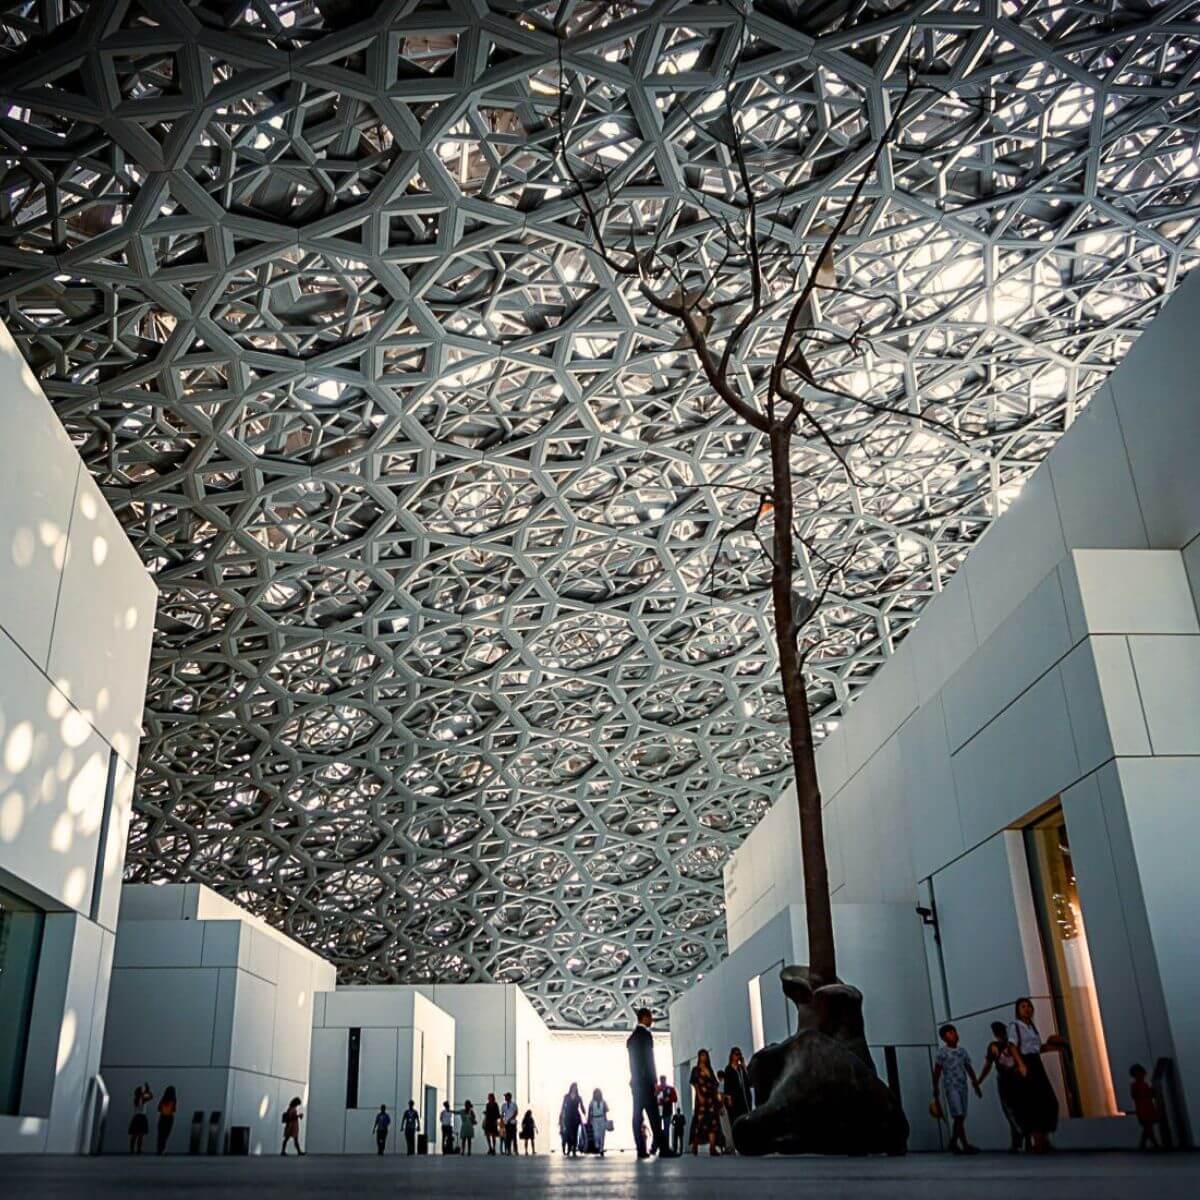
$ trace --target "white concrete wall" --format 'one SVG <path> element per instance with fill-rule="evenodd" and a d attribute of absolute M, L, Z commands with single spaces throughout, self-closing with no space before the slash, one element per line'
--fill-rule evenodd
<path fill-rule="evenodd" d="M 0 325 L 0 885 L 47 911 L 47 918 L 19 1115 L 0 1115 L 0 1150 L 70 1152 L 78 1147 L 85 1089 L 99 1067 L 100 1049 L 157 594 L 156 589 L 5 329 Z"/>
<path fill-rule="evenodd" d="M 1030 903 L 1020 828 L 1038 808 L 1060 796 L 1067 819 L 1117 1100 L 1127 1100 L 1128 1063 L 1173 1056 L 1182 1072 L 1193 1122 L 1200 1118 L 1200 973 L 1189 914 L 1200 906 L 1200 884 L 1189 866 L 1200 777 L 1200 624 L 1200 343 L 1200 279 L 1188 280 L 939 595 L 818 752 L 835 912 L 847 903 L 937 904 L 942 952 L 925 931 L 934 1005 L 928 1024 L 949 1017 L 959 1024 L 971 1049 L 981 1052 L 989 1019 L 1009 1014 L 1016 995 L 1034 994 L 1044 1027 L 1053 1025 L 1045 969 Z M 803 899 L 794 801 L 789 790 L 727 864 L 726 883 L 732 957 L 769 927 L 782 905 Z M 1067 1122 L 1063 1142 L 1127 1142 L 1128 1130 L 1098 1122 Z M 984 1144 L 1004 1144 L 1004 1126 L 993 1095 L 971 1121 Z M 844 976 L 854 983 L 848 940 L 839 944 Z"/>
<path fill-rule="evenodd" d="M 454 1016 L 456 1033 L 456 1060 L 455 1093 L 458 1102 L 469 1098 L 478 1109 L 490 1091 L 501 1101 L 504 1091 L 511 1091 L 522 1112 L 532 1106 L 539 1128 L 557 1128 L 557 1079 L 552 1066 L 551 1033 L 518 986 L 510 984 L 449 984 L 445 985 L 420 985 L 419 989 L 439 1007 Z"/>
<path fill-rule="evenodd" d="M 167 1085 L 176 1086 L 180 1108 L 168 1152 L 186 1152 L 193 1111 L 222 1112 L 222 1135 L 233 1125 L 249 1126 L 251 1153 L 277 1152 L 281 1136 L 281 1115 L 292 1095 L 307 1096 L 314 997 L 335 987 L 335 969 L 316 955 L 199 884 L 126 885 L 118 930 L 101 1067 L 113 1099 L 104 1147 L 109 1153 L 125 1149 L 134 1088 L 146 1080 L 158 1097 Z"/>
<path fill-rule="evenodd" d="M 514 1047 L 516 1062 L 514 1097 L 523 1115 L 527 1108 L 532 1109 L 541 1135 L 538 1145 L 552 1147 L 557 1141 L 557 1120 L 560 1098 L 565 1088 L 560 1087 L 564 1064 L 561 1056 L 562 1044 L 557 1034 L 549 1030 L 531 1002 L 519 988 L 515 988 L 514 1014 L 516 1034 Z"/>
<path fill-rule="evenodd" d="M 372 1126 L 380 1105 L 385 1103 L 394 1120 L 388 1143 L 388 1153 L 405 1153 L 405 1142 L 397 1119 L 412 1098 L 425 1123 L 424 1087 L 436 1088 L 438 1110 L 443 1102 L 461 1103 L 454 1091 L 455 1020 L 412 985 L 346 985 L 318 998 L 313 1015 L 312 1046 L 312 1077 L 309 1106 L 309 1149 L 315 1152 L 364 1154 L 376 1152 Z M 357 1106 L 346 1106 L 350 1029 L 361 1030 Z M 436 1148 L 439 1131 L 433 1128 L 431 1150 Z"/>
<path fill-rule="evenodd" d="M 313 1017 L 311 1085 L 309 1105 L 309 1148 L 317 1152 L 375 1153 L 371 1128 L 379 1103 L 398 1113 L 414 1098 L 424 1120 L 423 1086 L 436 1087 L 439 1106 L 448 1097 L 456 1108 L 469 1098 L 481 1116 L 488 1092 L 500 1099 L 510 1091 L 522 1112 L 532 1108 L 539 1129 L 538 1150 L 553 1151 L 558 1147 L 557 1121 L 560 1099 L 573 1079 L 587 1092 L 601 1085 L 612 1104 L 618 1126 L 611 1143 L 616 1149 L 632 1145 L 625 1032 L 582 1035 L 550 1031 L 519 987 L 505 984 L 427 985 L 349 985 L 316 999 Z M 358 1108 L 345 1108 L 349 1029 L 362 1029 Z M 671 1073 L 670 1036 L 662 1033 L 657 1038 L 661 1073 Z M 446 1059 L 451 1059 L 452 1094 L 446 1094 Z M 397 1135 L 388 1151 L 403 1152 L 403 1139 Z"/>

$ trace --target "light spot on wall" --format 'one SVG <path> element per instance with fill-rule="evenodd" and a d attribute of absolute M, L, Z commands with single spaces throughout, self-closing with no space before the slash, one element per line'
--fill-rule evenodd
<path fill-rule="evenodd" d="M 38 525 L 38 535 L 42 545 L 48 548 L 53 548 L 59 541 L 61 537 L 61 531 L 55 523 L 47 520 L 41 520 Z"/>
<path fill-rule="evenodd" d="M 88 520 L 94 520 L 98 513 L 98 506 L 94 496 L 86 490 L 82 492 L 80 499 L 80 510 Z"/>
<path fill-rule="evenodd" d="M 14 774 L 21 772 L 28 766 L 32 759 L 34 744 L 33 727 L 31 722 L 25 721 L 16 724 L 5 740 L 4 763 L 7 770 Z"/>
<path fill-rule="evenodd" d="M 98 831 L 102 821 L 107 779 L 106 762 L 104 755 L 98 752 L 89 756 L 87 761 L 69 785 L 67 797 L 67 809 L 75 816 L 77 828 L 86 835 Z"/>
<path fill-rule="evenodd" d="M 52 830 L 50 841 L 51 849 L 63 855 L 69 851 L 73 842 L 74 826 L 72 819 L 68 813 L 63 813 L 55 820 Z"/>
<path fill-rule="evenodd" d="M 8 793 L 0 803 L 0 841 L 11 843 L 15 841 L 24 822 L 25 804 L 23 796 L 17 790 Z"/>
<path fill-rule="evenodd" d="M 26 568 L 32 564 L 36 547 L 35 540 L 32 533 L 28 528 L 22 527 L 16 531 L 13 537 L 11 555 L 13 564 L 19 568 Z"/>
<path fill-rule="evenodd" d="M 259 1118 L 261 1119 L 265 1118 L 269 1109 L 269 1098 L 265 1093 L 261 1098 L 258 1111 Z"/>
<path fill-rule="evenodd" d="M 124 619 L 124 627 L 126 631 L 132 631 L 137 627 L 139 620 L 139 615 L 136 607 L 131 605 L 125 610 Z"/>
<path fill-rule="evenodd" d="M 70 708 L 64 716 L 61 723 L 61 735 L 65 744 L 73 749 L 82 745 L 88 738 L 91 731 L 89 723 L 78 710 Z"/>
<path fill-rule="evenodd" d="M 108 555 L 108 540 L 102 536 L 95 536 L 92 542 L 92 558 L 93 564 L 97 567 L 102 566 Z"/>
<path fill-rule="evenodd" d="M 88 878 L 87 871 L 82 867 L 75 867 L 68 874 L 64 884 L 63 897 L 65 902 L 72 908 L 79 908 L 87 892 Z"/>
<path fill-rule="evenodd" d="M 75 1048 L 78 1028 L 78 1019 L 74 1009 L 68 1009 L 64 1015 L 61 1027 L 56 1063 L 56 1073 L 61 1074 L 65 1066 L 69 1062 Z"/>
<path fill-rule="evenodd" d="M 59 782 L 65 782 L 72 777 L 74 772 L 75 756 L 71 750 L 63 749 L 58 756 L 54 773 Z"/>
<path fill-rule="evenodd" d="M 56 688 L 50 688 L 47 695 L 46 712 L 53 719 L 60 719 L 68 711 L 69 703 L 65 695 Z"/>

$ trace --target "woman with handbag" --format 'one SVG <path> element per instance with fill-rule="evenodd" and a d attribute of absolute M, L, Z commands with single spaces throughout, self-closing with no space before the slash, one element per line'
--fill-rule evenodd
<path fill-rule="evenodd" d="M 603 1096 L 601 1089 L 597 1087 L 593 1090 L 593 1095 L 588 1107 L 588 1119 L 591 1129 L 593 1142 L 596 1153 L 603 1157 L 605 1152 L 605 1134 L 613 1128 L 613 1122 L 608 1118 L 609 1107 Z"/>
<path fill-rule="evenodd" d="M 699 1049 L 696 1064 L 692 1069 L 689 1081 L 693 1089 L 693 1111 L 690 1142 L 693 1155 L 697 1154 L 700 1142 L 707 1141 L 710 1155 L 717 1155 L 717 1138 L 719 1130 L 719 1119 L 722 1106 L 718 1079 L 712 1067 L 708 1049 Z"/>
<path fill-rule="evenodd" d="M 1043 1040 L 1034 1022 L 1034 1006 L 1030 997 L 1021 997 L 1015 1004 L 1014 1018 L 1009 1027 L 1009 1040 L 1017 1067 L 1024 1069 L 1015 1097 L 1015 1115 L 1022 1129 L 1032 1142 L 1032 1153 L 1046 1153 L 1052 1150 L 1050 1135 L 1056 1131 L 1059 1117 L 1059 1103 L 1041 1057 L 1048 1052 L 1066 1052 L 1067 1042 L 1058 1034 Z"/>

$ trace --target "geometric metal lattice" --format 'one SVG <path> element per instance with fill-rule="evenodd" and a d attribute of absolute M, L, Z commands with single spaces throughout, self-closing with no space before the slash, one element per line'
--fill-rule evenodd
<path fill-rule="evenodd" d="M 573 108 L 568 151 L 621 177 L 621 221 L 661 235 L 679 262 L 704 262 L 720 226 L 688 200 L 697 185 L 719 195 L 730 170 L 714 128 L 732 49 L 746 39 L 736 82 L 751 131 L 748 164 L 780 237 L 818 247 L 833 198 L 848 195 L 912 63 L 945 94 L 972 100 L 974 126 L 941 127 L 935 104 L 888 146 L 841 256 L 823 321 L 867 325 L 871 346 L 842 383 L 977 431 L 964 443 L 894 412 L 878 415 L 851 479 L 820 445 L 797 444 L 798 512 L 811 544 L 859 548 L 817 619 L 824 639 L 810 666 L 818 732 L 839 717 L 1197 257 L 1197 3 L 761 2 L 741 15 L 722 4 L 351 3 L 308 0 L 26 0 L 0 8 L 0 301 L 4 318 L 161 588 L 130 856 L 132 878 L 207 881 L 339 963 L 344 979 L 516 980 L 557 1026 L 614 1026 L 640 998 L 659 1006 L 721 958 L 721 864 L 783 785 L 787 760 L 761 560 L 731 539 L 717 599 L 702 594 L 717 539 L 747 511 L 739 486 L 763 482 L 764 448 L 711 394 L 672 327 L 596 255 L 557 155 L 558 26 Z"/>

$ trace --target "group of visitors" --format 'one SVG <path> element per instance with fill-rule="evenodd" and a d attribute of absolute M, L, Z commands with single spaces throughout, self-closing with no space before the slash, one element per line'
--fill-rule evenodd
<path fill-rule="evenodd" d="M 142 1154 L 144 1141 L 149 1132 L 149 1122 L 147 1111 L 155 1098 L 149 1083 L 145 1082 L 136 1087 L 133 1096 L 133 1113 L 128 1130 L 131 1154 Z M 160 1155 L 164 1154 L 174 1126 L 178 1104 L 175 1086 L 167 1086 L 157 1104 L 156 1152 Z"/>
<path fill-rule="evenodd" d="M 934 1095 L 931 1111 L 935 1116 L 948 1116 L 951 1123 L 950 1150 L 956 1154 L 977 1154 L 979 1149 L 968 1141 L 965 1128 L 968 1106 L 968 1083 L 978 1097 L 982 1097 L 982 1084 L 993 1070 L 996 1074 L 999 1099 L 1010 1128 L 1010 1152 L 1016 1153 L 1026 1149 L 1038 1154 L 1052 1150 L 1050 1137 L 1058 1127 L 1059 1104 L 1042 1059 L 1042 1054 L 1066 1051 L 1067 1043 L 1057 1034 L 1043 1040 L 1034 1021 L 1034 1004 L 1024 996 L 1015 1003 L 1014 1018 L 1008 1025 L 998 1021 L 991 1024 L 993 1039 L 986 1048 L 983 1072 L 977 1077 L 969 1052 L 960 1044 L 959 1033 L 953 1024 L 944 1025 L 938 1030 L 941 1043 L 936 1053 L 933 1077 Z M 939 1085 L 945 1102 L 944 1111 L 938 1095 Z"/>
<path fill-rule="evenodd" d="M 517 1145 L 519 1110 L 510 1092 L 505 1092 L 503 1104 L 498 1103 L 494 1094 L 489 1092 L 484 1108 L 482 1122 L 488 1155 L 512 1155 L 517 1153 Z M 444 1101 L 439 1118 L 441 1154 L 472 1154 L 476 1130 L 480 1122 L 472 1101 L 467 1099 L 461 1108 L 452 1108 L 450 1101 Z M 407 1154 L 412 1155 L 417 1152 L 417 1136 L 422 1122 L 414 1101 L 410 1099 L 408 1106 L 401 1118 L 401 1127 L 405 1138 Z M 381 1105 L 373 1129 L 379 1156 L 385 1154 L 391 1119 L 385 1105 Z M 527 1154 L 535 1153 L 536 1124 L 531 1110 L 527 1109 L 520 1121 L 520 1134 Z"/>
<path fill-rule="evenodd" d="M 1008 1025 L 999 1021 L 991 1023 L 993 1039 L 986 1048 L 983 1071 L 977 1076 L 969 1053 L 960 1043 L 958 1030 L 951 1024 L 944 1024 L 938 1031 L 942 1043 L 937 1050 L 933 1075 L 934 1097 L 930 1111 L 937 1117 L 949 1116 L 951 1124 L 950 1150 L 956 1154 L 975 1154 L 980 1151 L 967 1140 L 968 1083 L 978 1097 L 982 1097 L 982 1085 L 994 1069 L 1000 1103 L 1010 1129 L 1010 1153 L 1030 1152 L 1041 1154 L 1052 1150 L 1051 1136 L 1057 1129 L 1060 1105 L 1043 1061 L 1043 1054 L 1068 1051 L 1068 1043 L 1058 1034 L 1043 1039 L 1034 1021 L 1035 1009 L 1030 997 L 1017 999 L 1013 1019 Z M 1160 1117 L 1156 1096 L 1141 1063 L 1130 1067 L 1133 1107 L 1141 1128 L 1141 1149 L 1161 1149 L 1156 1132 Z M 945 1106 L 939 1097 L 939 1082 Z"/>
<path fill-rule="evenodd" d="M 144 1082 L 135 1088 L 133 1096 L 133 1112 L 128 1129 L 131 1154 L 143 1154 L 144 1138 L 149 1134 L 148 1109 L 155 1097 L 148 1082 Z M 178 1109 L 178 1100 L 175 1086 L 166 1086 L 157 1102 L 156 1152 L 160 1155 L 165 1153 L 173 1130 Z M 298 1154 L 304 1154 L 299 1142 L 300 1122 L 303 1118 L 300 1110 L 302 1102 L 300 1097 L 293 1097 L 282 1117 L 283 1135 L 281 1154 L 286 1154 L 289 1140 L 293 1143 Z"/>
<path fill-rule="evenodd" d="M 1010 1129 L 1010 1153 L 1051 1151 L 1050 1136 L 1058 1129 L 1059 1103 L 1041 1057 L 1069 1049 L 1057 1033 L 1044 1040 L 1035 1023 L 1033 1000 L 1025 996 L 1016 1001 L 1012 1022 L 994 1022 L 979 1075 L 953 1024 L 941 1025 L 933 1075 L 932 1115 L 951 1121 L 950 1150 L 956 1154 L 979 1154 L 966 1134 L 969 1088 L 982 1098 L 982 1085 L 994 1070 L 1000 1103 Z M 633 1131 L 639 1159 L 682 1155 L 687 1121 L 665 1075 L 655 1075 L 651 1010 L 642 1007 L 627 1043 L 633 1104 Z M 700 1049 L 688 1080 L 692 1091 L 692 1120 L 688 1144 L 694 1155 L 706 1143 L 711 1155 L 734 1152 L 733 1121 L 752 1110 L 755 1102 L 743 1053 L 735 1045 L 723 1070 L 714 1071 L 708 1049 Z M 572 1082 L 560 1105 L 559 1126 L 563 1155 L 574 1159 L 582 1151 L 604 1156 L 607 1136 L 615 1128 L 608 1102 L 598 1086 L 585 1105 L 577 1083 Z M 518 1131 L 526 1154 L 536 1154 L 537 1126 L 531 1108 L 521 1117 L 511 1092 L 504 1092 L 502 1104 L 489 1092 L 481 1120 L 488 1155 L 517 1155 Z M 445 1101 L 440 1116 L 441 1153 L 470 1155 L 479 1119 L 471 1100 L 456 1109 Z M 1142 1128 L 1141 1149 L 1161 1149 L 1156 1130 L 1160 1117 L 1156 1095 L 1143 1065 L 1130 1067 L 1135 1114 Z M 147 1081 L 135 1087 L 129 1133 L 130 1153 L 141 1154 L 150 1127 L 148 1112 L 156 1097 Z M 167 1150 L 179 1104 L 175 1086 L 166 1086 L 158 1101 L 156 1148 L 159 1155 Z M 302 1156 L 300 1143 L 301 1097 L 293 1097 L 284 1113 L 281 1154 L 286 1155 L 289 1141 Z M 408 1155 L 416 1154 L 421 1118 L 412 1099 L 399 1119 Z M 381 1103 L 372 1128 L 378 1155 L 385 1153 L 393 1117 Z"/>
<path fill-rule="evenodd" d="M 651 1010 L 638 1009 L 636 1026 L 627 1040 L 633 1108 L 632 1126 L 638 1159 L 675 1157 L 683 1153 L 687 1122 L 675 1088 L 655 1069 Z M 754 1101 L 741 1048 L 733 1047 L 725 1070 L 714 1072 L 708 1050 L 700 1050 L 689 1080 L 694 1095 L 690 1147 L 697 1154 L 700 1143 L 707 1143 L 712 1154 L 733 1152 L 732 1121 L 750 1110 Z M 615 1129 L 610 1107 L 601 1089 L 596 1087 L 586 1105 L 577 1084 L 573 1082 L 563 1097 L 559 1113 L 559 1132 L 564 1156 L 574 1158 L 583 1153 L 605 1154 L 607 1135 Z"/>
<path fill-rule="evenodd" d="M 734 1152 L 733 1121 L 751 1111 L 754 1106 L 754 1099 L 742 1050 L 736 1046 L 730 1050 L 726 1066 L 720 1070 L 714 1070 L 708 1049 L 700 1049 L 689 1080 L 693 1095 L 693 1109 L 689 1145 L 693 1154 L 698 1153 L 701 1144 L 707 1144 L 711 1155 Z M 683 1125 L 680 1121 L 678 1137 L 682 1141 Z"/>
<path fill-rule="evenodd" d="M 638 1011 L 638 1024 L 628 1040 L 634 1108 L 634 1133 L 640 1158 L 656 1153 L 662 1158 L 682 1154 L 686 1120 L 678 1105 L 678 1096 L 663 1075 L 655 1082 L 652 1038 L 650 1032 L 653 1016 L 647 1008 Z M 710 1155 L 734 1152 L 732 1122 L 752 1109 L 754 1101 L 744 1057 L 740 1047 L 730 1049 L 727 1066 L 721 1071 L 714 1070 L 708 1049 L 700 1049 L 688 1081 L 692 1091 L 692 1120 L 688 1143 L 694 1155 L 702 1143 L 708 1145 Z M 654 1141 L 650 1145 L 642 1124 L 643 1112 L 648 1118 Z"/>
<path fill-rule="evenodd" d="M 489 1154 L 517 1155 L 518 1119 L 520 1123 L 520 1136 L 526 1154 L 536 1153 L 535 1141 L 537 1126 L 531 1109 L 527 1109 L 523 1116 L 519 1116 L 519 1109 L 510 1092 L 504 1092 L 504 1104 L 498 1103 L 494 1094 L 489 1092 L 485 1107 L 483 1126 Z M 461 1132 L 465 1154 L 471 1154 L 470 1138 L 473 1134 L 473 1112 L 470 1135 L 465 1123 Z M 465 1107 L 470 1110 L 470 1101 L 466 1101 Z"/>
<path fill-rule="evenodd" d="M 414 1100 L 410 1099 L 407 1107 L 401 1116 L 401 1130 L 405 1138 L 407 1153 L 411 1155 L 416 1154 L 417 1144 L 417 1135 L 421 1122 Z M 386 1104 L 381 1104 L 374 1121 L 372 1131 L 376 1142 L 377 1154 L 382 1156 L 385 1152 L 393 1117 L 388 1113 Z M 468 1109 L 471 1103 L 467 1102 Z"/>

